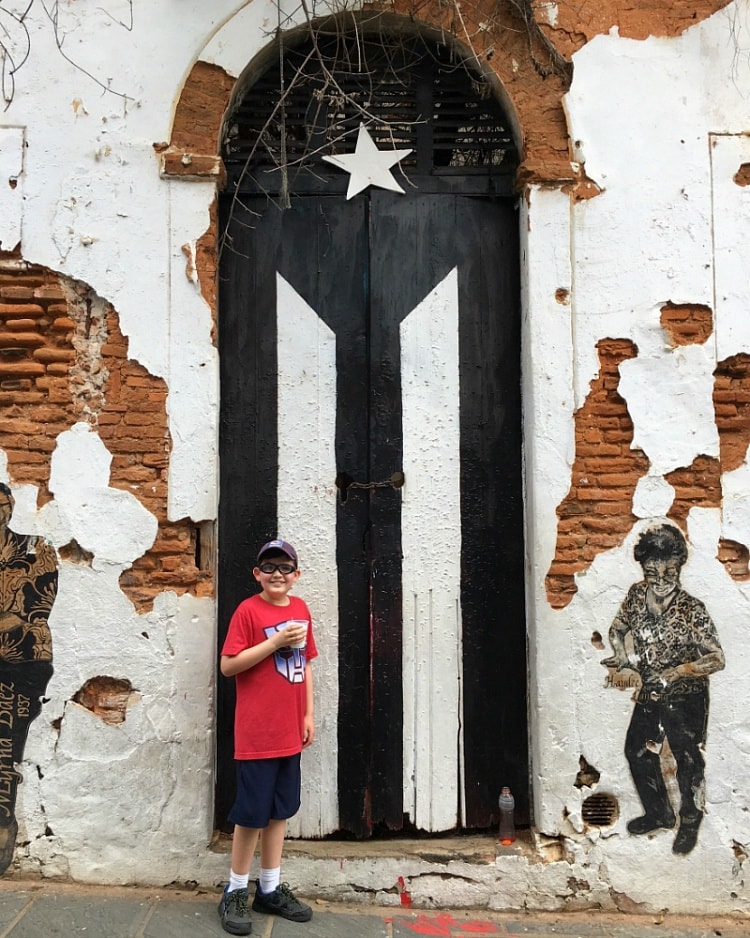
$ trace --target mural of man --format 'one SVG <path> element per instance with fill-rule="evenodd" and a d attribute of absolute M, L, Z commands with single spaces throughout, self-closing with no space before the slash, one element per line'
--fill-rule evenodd
<path fill-rule="evenodd" d="M 8 528 L 15 503 L 10 488 L 0 482 L 0 874 L 4 873 L 13 857 L 18 826 L 15 815 L 17 788 L 22 778 L 15 766 L 21 763 L 30 724 L 38 716 L 42 705 L 41 698 L 53 672 L 51 635 L 47 621 L 57 594 L 58 576 L 56 553 L 50 545 L 36 536 L 17 534 Z"/>
<path fill-rule="evenodd" d="M 674 828 L 676 821 L 661 768 L 660 751 L 666 739 L 675 759 L 680 797 L 680 825 L 672 847 L 674 854 L 690 853 L 696 844 L 704 806 L 704 756 L 709 706 L 709 674 L 724 668 L 725 658 L 713 623 L 703 603 L 686 592 L 680 585 L 680 574 L 687 557 L 687 544 L 679 528 L 664 523 L 643 532 L 635 545 L 634 556 L 643 568 L 643 580 L 631 586 L 608 633 L 614 655 L 601 661 L 607 667 L 637 670 L 641 680 L 625 743 L 625 754 L 645 814 L 629 821 L 627 828 L 630 834 L 643 835 L 660 828 Z"/>

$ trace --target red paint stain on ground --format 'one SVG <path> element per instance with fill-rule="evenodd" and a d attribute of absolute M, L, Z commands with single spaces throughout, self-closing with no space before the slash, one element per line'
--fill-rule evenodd
<path fill-rule="evenodd" d="M 485 935 L 500 935 L 496 925 L 492 923 L 479 920 L 459 921 L 449 914 L 441 914 L 433 917 L 422 915 L 418 916 L 414 921 L 404 923 L 408 929 L 416 934 L 431 936 L 443 936 L 443 938 L 468 938 L 468 936 Z"/>

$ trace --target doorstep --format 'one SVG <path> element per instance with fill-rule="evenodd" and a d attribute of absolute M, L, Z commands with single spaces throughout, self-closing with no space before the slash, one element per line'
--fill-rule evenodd
<path fill-rule="evenodd" d="M 515 843 L 508 846 L 501 845 L 497 837 L 490 834 L 457 834 L 441 836 L 372 838 L 364 840 L 357 840 L 329 838 L 317 840 L 305 840 L 287 839 L 284 846 L 284 857 L 317 860 L 370 860 L 378 858 L 411 858 L 432 863 L 459 861 L 470 864 L 493 864 L 498 857 L 520 855 L 531 856 L 537 851 L 530 831 L 524 830 L 519 832 Z M 232 836 L 216 830 L 210 847 L 212 851 L 219 853 L 231 853 Z"/>

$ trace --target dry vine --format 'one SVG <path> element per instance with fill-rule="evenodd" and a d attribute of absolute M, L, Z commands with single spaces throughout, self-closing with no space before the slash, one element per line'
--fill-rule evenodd
<path fill-rule="evenodd" d="M 530 58 L 535 69 L 543 78 L 555 74 L 562 78 L 568 87 L 572 78 L 573 64 L 565 59 L 549 39 L 537 20 L 535 14 L 533 0 L 508 0 L 518 12 L 525 25 L 527 33 Z M 548 55 L 548 63 L 543 63 L 537 58 L 534 46 L 534 39 L 540 41 Z"/>
<path fill-rule="evenodd" d="M 2 93 L 5 105 L 4 110 L 8 110 L 14 99 L 16 87 L 16 75 L 29 58 L 31 43 L 28 21 L 35 0 L 28 0 L 25 6 L 10 9 L 9 0 L 0 0 L 0 66 Z M 60 0 L 39 0 L 45 15 L 52 25 L 56 47 L 63 58 L 76 69 L 86 75 L 105 92 L 127 99 L 129 96 L 112 88 L 109 82 L 102 81 L 68 55 L 64 49 L 65 36 L 60 19 Z M 124 22 L 111 14 L 105 7 L 99 7 L 117 24 L 131 32 L 133 28 L 133 0 L 126 0 L 129 14 L 128 22 Z"/>
<path fill-rule="evenodd" d="M 219 237 L 219 253 L 232 248 L 228 231 L 235 206 L 242 203 L 239 190 L 257 158 L 266 156 L 264 140 L 270 127 L 280 128 L 280 151 L 273 159 L 281 181 L 275 198 L 268 191 L 265 195 L 283 209 L 290 206 L 290 173 L 312 157 L 338 149 L 353 128 L 329 117 L 324 140 L 293 156 L 287 153 L 287 105 L 298 85 L 309 77 L 309 69 L 314 66 L 323 86 L 315 88 L 306 123 L 317 126 L 322 112 L 354 113 L 357 119 L 389 136 L 394 145 L 403 131 L 402 126 L 373 111 L 368 102 L 349 93 L 336 78 L 338 66 L 355 70 L 365 76 L 370 72 L 365 35 L 368 24 L 377 23 L 385 11 L 382 4 L 357 13 L 347 9 L 324 17 L 316 17 L 307 0 L 300 0 L 304 26 L 290 31 L 281 20 L 281 9 L 277 7 L 279 19 L 275 31 L 278 49 L 280 83 L 277 96 L 245 159 L 233 192 L 229 218 Z M 534 18 L 534 0 L 495 0 L 489 11 L 487 2 L 477 0 L 477 7 L 462 8 L 461 0 L 438 0 L 443 19 L 451 25 L 443 29 L 446 43 L 463 51 L 456 54 L 457 66 L 471 71 L 475 85 L 480 94 L 490 94 L 487 64 L 495 48 L 487 48 L 487 36 L 501 36 L 503 29 L 526 34 L 532 66 L 543 79 L 554 74 L 567 88 L 573 68 L 556 49 Z M 332 27 L 353 40 L 356 62 L 332 62 L 321 49 L 321 37 L 329 38 Z M 309 50 L 288 76 L 284 67 L 288 48 L 300 46 L 303 35 Z M 411 17 L 417 19 L 432 0 L 412 0 Z M 509 9 L 516 19 L 516 27 L 507 27 Z M 342 41 L 338 55 L 344 55 L 347 49 Z M 391 74 L 397 77 L 397 67 L 390 63 Z"/>

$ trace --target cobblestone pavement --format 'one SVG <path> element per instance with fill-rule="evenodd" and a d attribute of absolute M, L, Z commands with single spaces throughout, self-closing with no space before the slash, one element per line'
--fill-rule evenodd
<path fill-rule="evenodd" d="M 748 918 L 616 915 L 592 911 L 573 913 L 492 913 L 485 911 L 432 911 L 312 902 L 314 914 L 310 923 L 298 924 L 253 913 L 253 937 L 258 938 L 421 938 L 561 938 L 746 938 L 750 933 Z M 220 893 L 206 890 L 87 887 L 42 881 L 16 880 L 0 880 L 0 938 L 45 938 L 49 936 L 97 938 L 204 938 L 225 936 L 217 912 Z"/>

